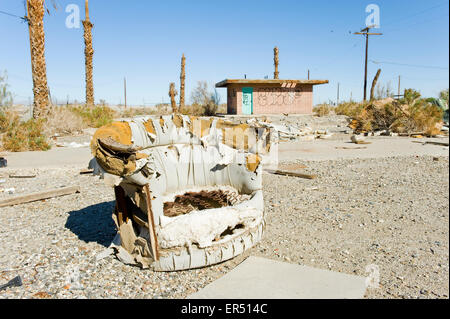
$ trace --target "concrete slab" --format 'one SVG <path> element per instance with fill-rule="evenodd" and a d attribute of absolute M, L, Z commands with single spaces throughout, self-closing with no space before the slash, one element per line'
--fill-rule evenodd
<path fill-rule="evenodd" d="M 259 257 L 251 256 L 227 274 L 207 286 L 203 289 L 189 296 L 188 299 L 358 299 L 363 298 L 366 289 L 365 278 L 356 276 L 276 261 Z"/>
<path fill-rule="evenodd" d="M 449 147 L 445 146 L 431 145 L 432 144 L 423 145 L 416 142 L 436 141 L 448 143 L 449 138 L 423 139 L 418 139 L 403 137 L 378 137 L 365 139 L 372 144 L 360 145 L 349 143 L 350 135 L 347 140 L 321 140 L 281 143 L 279 146 L 279 161 L 291 161 L 299 159 L 304 160 L 318 161 L 325 160 L 353 159 L 358 158 L 362 159 L 371 158 L 381 158 L 399 156 L 449 156 Z"/>
<path fill-rule="evenodd" d="M 89 162 L 93 157 L 89 147 L 75 148 L 57 148 L 55 147 L 50 150 L 45 152 L 41 151 L 12 153 L 2 153 L 2 156 L 6 158 L 8 162 L 8 168 L 12 169 L 31 168 L 87 168 Z"/>

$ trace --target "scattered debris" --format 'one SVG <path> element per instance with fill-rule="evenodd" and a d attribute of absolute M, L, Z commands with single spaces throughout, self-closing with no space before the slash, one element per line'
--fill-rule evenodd
<path fill-rule="evenodd" d="M 366 142 L 364 138 L 362 136 L 358 135 L 352 135 L 351 140 L 353 143 L 358 144 L 371 144 L 371 142 Z"/>
<path fill-rule="evenodd" d="M 367 149 L 367 147 L 334 147 L 337 149 L 351 150 L 356 149 Z"/>
<path fill-rule="evenodd" d="M 5 158 L 1 157 L 0 158 L 0 168 L 5 167 L 7 167 L 7 160 Z"/>
<path fill-rule="evenodd" d="M 278 175 L 289 176 L 298 177 L 308 179 L 314 179 L 318 176 L 308 174 L 300 173 L 292 171 L 282 170 L 265 170 L 266 172 Z"/>
<path fill-rule="evenodd" d="M 447 142 L 428 141 L 423 141 L 425 142 L 419 141 L 411 141 L 414 143 L 419 143 L 423 145 L 429 144 L 433 145 L 444 146 L 449 146 L 449 143 Z"/>
<path fill-rule="evenodd" d="M 2 285 L 0 285 L 0 291 L 4 290 L 8 288 L 14 287 L 18 287 L 22 286 L 22 280 L 20 276 L 18 276 L 14 278 L 7 283 Z"/>
<path fill-rule="evenodd" d="M 64 142 L 65 143 L 56 143 L 56 146 L 59 147 L 74 148 L 78 148 L 89 147 L 90 143 L 88 142 L 81 143 L 73 142 L 68 143 Z"/>
<path fill-rule="evenodd" d="M 72 187 L 66 187 L 58 189 L 41 192 L 35 193 L 30 194 L 0 201 L 0 207 L 12 206 L 25 203 L 47 199 L 55 197 L 63 196 L 68 195 L 75 193 L 80 193 L 80 186 L 74 186 Z"/>
<path fill-rule="evenodd" d="M 4 192 L 5 193 L 14 194 L 15 192 L 15 188 L 7 188 L 3 189 L 0 189 L 0 193 Z"/>

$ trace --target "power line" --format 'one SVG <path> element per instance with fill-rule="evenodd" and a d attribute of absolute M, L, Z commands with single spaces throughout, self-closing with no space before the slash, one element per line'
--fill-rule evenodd
<path fill-rule="evenodd" d="M 448 67 L 432 66 L 420 65 L 408 64 L 393 62 L 378 61 L 370 60 L 372 63 L 377 64 L 387 64 L 403 66 L 415 67 L 419 68 L 438 69 L 446 70 L 450 69 Z"/>
<path fill-rule="evenodd" d="M 401 18 L 397 18 L 397 19 L 389 21 L 388 22 L 387 24 L 383 24 L 383 28 L 385 28 L 387 26 L 395 25 L 399 22 L 403 21 L 412 17 L 414 17 L 420 15 L 424 13 L 442 6 L 448 3 L 449 2 L 446 1 L 442 2 L 437 5 L 430 7 L 418 12 L 405 16 Z"/>
<path fill-rule="evenodd" d="M 28 19 L 25 17 L 23 17 L 13 14 L 3 11 L 0 10 L 0 13 L 5 15 L 21 19 L 21 20 L 25 21 Z"/>

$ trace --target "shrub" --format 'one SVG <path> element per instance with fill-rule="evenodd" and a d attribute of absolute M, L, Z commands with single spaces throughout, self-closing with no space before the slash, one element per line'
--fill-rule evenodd
<path fill-rule="evenodd" d="M 364 107 L 364 104 L 350 101 L 352 102 L 345 102 L 338 105 L 334 110 L 337 115 L 344 115 L 353 118 L 359 114 L 360 114 Z"/>
<path fill-rule="evenodd" d="M 313 108 L 313 113 L 314 111 L 315 115 L 320 117 L 328 115 L 330 113 L 331 109 L 330 105 L 326 104 L 322 104 L 318 105 Z"/>
<path fill-rule="evenodd" d="M 407 89 L 404 93 L 404 97 L 398 101 L 391 98 L 375 101 L 369 103 L 343 106 L 339 112 L 346 112 L 353 120 L 350 126 L 357 132 L 367 132 L 381 130 L 388 130 L 399 133 L 408 133 L 419 132 L 428 135 L 435 135 L 439 133 L 440 129 L 440 123 L 442 122 L 443 110 L 434 104 L 429 102 L 421 97 L 420 93 L 412 89 Z"/>
<path fill-rule="evenodd" d="M 193 91 L 191 95 L 192 105 L 179 111 L 185 114 L 198 115 L 210 116 L 214 116 L 217 112 L 219 107 L 220 101 L 220 97 L 216 89 L 212 93 L 208 89 L 208 84 L 204 81 L 199 81 L 196 88 Z"/>
<path fill-rule="evenodd" d="M 44 131 L 45 135 L 49 136 L 53 136 L 56 134 L 62 135 L 69 134 L 78 133 L 82 131 L 82 130 L 88 126 L 84 122 L 83 118 L 78 114 L 67 107 L 53 107 L 47 116 L 44 125 Z"/>
<path fill-rule="evenodd" d="M 104 125 L 110 124 L 113 120 L 115 115 L 115 111 L 107 106 L 104 105 L 98 106 L 99 105 L 91 107 L 79 106 L 74 106 L 70 107 L 70 110 L 81 117 L 86 125 L 90 127 L 98 128 Z"/>
<path fill-rule="evenodd" d="M 8 151 L 16 152 L 25 151 L 42 151 L 49 150 L 51 147 L 46 138 L 43 132 L 44 119 L 34 120 L 36 119 L 31 119 L 25 122 L 21 122 L 18 115 L 10 113 L 5 113 L 2 117 L 2 130 L 4 133 L 2 137 L 2 148 Z"/>

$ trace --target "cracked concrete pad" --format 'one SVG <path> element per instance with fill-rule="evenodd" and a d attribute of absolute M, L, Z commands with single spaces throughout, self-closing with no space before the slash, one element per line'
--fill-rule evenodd
<path fill-rule="evenodd" d="M 365 279 L 367 278 L 287 263 L 251 256 L 226 275 L 208 285 L 203 289 L 187 297 L 189 299 L 356 299 L 363 298 L 366 288 Z"/>

